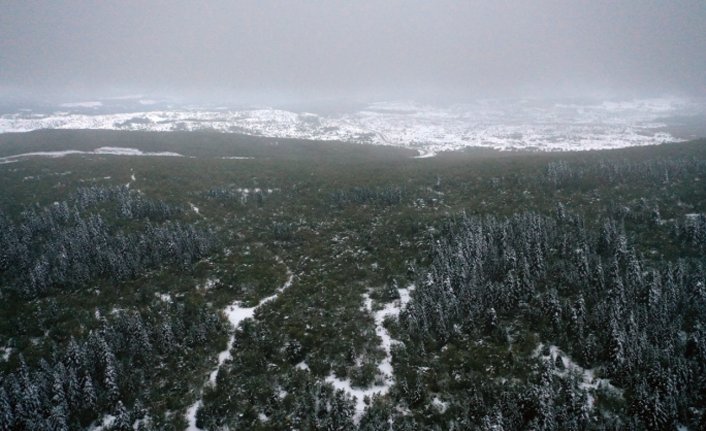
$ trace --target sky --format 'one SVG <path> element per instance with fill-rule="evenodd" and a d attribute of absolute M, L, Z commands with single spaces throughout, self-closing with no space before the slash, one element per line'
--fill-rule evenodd
<path fill-rule="evenodd" d="M 0 97 L 66 101 L 139 94 L 183 100 L 272 104 L 324 100 L 358 101 L 431 99 L 461 101 L 482 98 L 555 97 L 658 97 L 668 95 L 706 98 L 706 1 L 653 0 L 591 1 L 516 0 L 512 1 L 287 0 L 161 1 L 139 0 L 103 1 L 0 1 Z"/>

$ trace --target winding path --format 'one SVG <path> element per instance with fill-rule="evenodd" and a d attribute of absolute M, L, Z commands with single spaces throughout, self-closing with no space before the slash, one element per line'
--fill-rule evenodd
<path fill-rule="evenodd" d="M 254 307 L 241 307 L 239 300 L 226 307 L 224 311 L 233 329 L 228 341 L 226 349 L 218 354 L 218 366 L 209 373 L 208 380 L 204 383 L 204 387 L 208 385 L 215 386 L 218 372 L 221 366 L 228 360 L 232 358 L 231 352 L 235 339 L 235 331 L 243 320 L 253 317 L 256 310 L 265 304 L 274 300 L 283 292 L 293 284 L 294 275 L 288 267 L 287 270 L 287 279 L 283 285 L 272 295 L 264 298 Z M 186 416 L 188 424 L 186 431 L 203 431 L 196 426 L 196 414 L 198 410 L 202 405 L 201 393 L 198 400 L 187 409 Z M 276 259 L 281 262 L 281 259 Z"/>

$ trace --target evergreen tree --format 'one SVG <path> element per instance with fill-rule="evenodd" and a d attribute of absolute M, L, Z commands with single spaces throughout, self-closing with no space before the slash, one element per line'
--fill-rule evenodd
<path fill-rule="evenodd" d="M 132 421 L 130 415 L 128 411 L 123 404 L 122 401 L 118 400 L 116 405 L 114 411 L 115 420 L 113 424 L 113 428 L 117 431 L 132 431 Z"/>
<path fill-rule="evenodd" d="M 4 388 L 0 385 L 0 431 L 10 431 L 14 429 L 15 421 L 14 415 L 10 401 Z"/>

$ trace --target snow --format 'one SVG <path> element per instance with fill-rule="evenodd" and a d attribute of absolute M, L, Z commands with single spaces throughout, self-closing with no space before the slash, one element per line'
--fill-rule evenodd
<path fill-rule="evenodd" d="M 201 429 L 196 426 L 196 414 L 198 410 L 203 404 L 200 398 L 196 403 L 192 404 L 188 409 L 185 417 L 187 421 L 187 427 L 185 431 L 201 431 Z"/>
<path fill-rule="evenodd" d="M 305 361 L 301 361 L 295 365 L 295 369 L 296 368 L 303 371 L 310 371 L 310 369 L 308 365 Z"/>
<path fill-rule="evenodd" d="M 362 417 L 366 407 L 365 398 L 367 397 L 371 397 L 376 394 L 385 394 L 389 389 L 388 385 L 380 388 L 362 389 L 352 387 L 349 379 L 340 379 L 331 374 L 325 378 L 325 382 L 330 383 L 336 390 L 342 390 L 353 397 L 356 401 L 354 420 L 357 424 Z"/>
<path fill-rule="evenodd" d="M 156 296 L 162 301 L 166 303 L 171 303 L 174 301 L 173 300 L 172 296 L 168 293 L 155 293 Z"/>
<path fill-rule="evenodd" d="M 85 154 L 86 152 L 75 150 L 66 150 L 62 151 L 48 151 L 36 152 L 24 153 L 0 158 L 0 162 L 4 161 L 8 161 L 21 158 L 30 157 L 37 157 L 58 158 L 76 154 Z"/>
<path fill-rule="evenodd" d="M 378 373 L 382 378 L 383 384 L 367 388 L 358 388 L 351 385 L 350 379 L 341 379 L 337 377 L 332 373 L 325 378 L 326 382 L 332 384 L 334 388 L 342 390 L 355 398 L 356 406 L 355 405 L 356 412 L 354 416 L 354 420 L 357 424 L 362 417 L 366 406 L 365 402 L 365 398 L 375 395 L 383 395 L 387 394 L 394 383 L 394 379 L 393 368 L 391 362 L 391 346 L 397 341 L 392 339 L 387 330 L 383 325 L 384 320 L 388 317 L 397 317 L 401 311 L 409 301 L 411 290 L 415 288 L 413 284 L 406 288 L 398 289 L 400 298 L 390 303 L 385 304 L 382 309 L 374 312 L 372 310 L 372 300 L 367 293 L 363 295 L 365 310 L 373 314 L 376 333 L 381 340 L 381 346 L 385 354 L 385 358 L 377 365 Z"/>
<path fill-rule="evenodd" d="M 116 418 L 116 417 L 107 413 L 98 423 L 100 424 L 96 425 L 95 423 L 89 426 L 88 431 L 102 431 L 111 428 Z"/>
<path fill-rule="evenodd" d="M 64 103 L 60 105 L 60 107 L 67 108 L 95 108 L 102 107 L 103 103 L 99 101 L 87 101 L 83 102 L 78 102 Z"/>
<path fill-rule="evenodd" d="M 11 353 L 12 355 L 13 348 L 9 347 L 0 347 L 0 358 L 3 362 L 7 362 L 9 360 Z"/>
<path fill-rule="evenodd" d="M 540 343 L 534 352 L 534 356 L 539 357 L 554 364 L 558 356 L 561 356 L 563 366 L 565 370 L 555 370 L 555 374 L 564 377 L 570 372 L 574 374 L 578 374 L 582 380 L 579 384 L 579 388 L 585 391 L 587 396 L 587 408 L 592 409 L 595 403 L 594 393 L 600 390 L 607 392 L 619 398 L 623 397 L 623 390 L 612 385 L 609 379 L 597 378 L 593 369 L 585 369 L 571 360 L 569 356 L 560 350 L 557 346 L 549 345 L 549 356 L 540 355 L 545 345 Z"/>
<path fill-rule="evenodd" d="M 195 109 L 160 110 L 93 115 L 89 113 L 57 112 L 46 114 L 20 112 L 0 116 L 0 133 L 28 131 L 42 129 L 83 129 L 169 131 L 211 130 L 224 133 L 236 133 L 277 138 L 293 138 L 400 146 L 418 151 L 418 158 L 432 157 L 439 152 L 456 150 L 468 147 L 482 147 L 503 150 L 527 149 L 553 151 L 606 149 L 674 142 L 680 140 L 666 132 L 663 118 L 684 115 L 700 115 L 706 112 L 706 103 L 687 99 L 664 98 L 570 103 L 526 99 L 510 100 L 478 100 L 470 103 L 447 106 L 434 106 L 410 102 L 374 103 L 358 111 L 326 115 L 271 109 L 232 110 L 224 109 L 199 110 Z M 244 158 L 235 156 L 227 158 L 236 160 Z"/>
<path fill-rule="evenodd" d="M 225 308 L 225 314 L 232 327 L 237 328 L 243 320 L 253 317 L 255 311 L 262 303 L 255 307 L 243 307 L 238 303 L 234 303 Z M 218 354 L 218 366 L 210 373 L 208 381 L 210 384 L 215 385 L 217 374 L 221 366 L 228 360 L 232 358 L 231 350 L 235 340 L 235 336 L 231 335 L 228 341 L 226 349 Z"/>
<path fill-rule="evenodd" d="M 217 285 L 220 281 L 220 279 L 216 278 L 209 278 L 201 285 L 197 286 L 197 289 L 202 289 L 207 290 L 211 289 Z"/>
<path fill-rule="evenodd" d="M 141 150 L 133 148 L 121 147 L 101 147 L 89 153 L 103 155 L 112 155 L 135 156 L 151 156 L 174 157 L 183 157 L 183 155 L 178 153 L 172 152 L 144 152 Z"/>
<path fill-rule="evenodd" d="M 254 157 L 244 156 L 223 156 L 225 157 L 221 157 L 221 159 L 228 160 L 252 160 L 256 159 Z"/>
<path fill-rule="evenodd" d="M 190 206 L 193 211 L 198 215 L 200 215 L 199 208 L 194 205 L 193 203 L 189 203 Z"/>
<path fill-rule="evenodd" d="M 54 151 L 44 151 L 23 153 L 10 156 L 0 157 L 0 164 L 15 162 L 25 158 L 34 157 L 60 158 L 71 155 L 105 155 L 128 156 L 148 156 L 171 157 L 184 157 L 183 155 L 173 152 L 145 152 L 139 149 L 123 147 L 101 147 L 91 151 L 72 150 Z"/>
<path fill-rule="evenodd" d="M 421 159 L 434 157 L 438 154 L 436 152 L 423 149 L 418 149 L 419 155 L 412 157 L 416 159 Z"/>
<path fill-rule="evenodd" d="M 448 402 L 443 401 L 437 396 L 435 396 L 432 400 L 432 405 L 437 409 L 439 413 L 444 414 L 448 407 Z"/>
<path fill-rule="evenodd" d="M 256 310 L 263 305 L 276 299 L 278 296 L 292 285 L 294 279 L 294 275 L 287 267 L 287 278 L 284 284 L 272 295 L 262 299 L 255 307 L 243 307 L 238 300 L 225 308 L 224 312 L 231 325 L 234 329 L 238 328 L 241 322 L 254 316 Z M 216 385 L 216 377 L 221 366 L 228 360 L 232 358 L 231 351 L 235 341 L 235 335 L 233 332 L 229 338 L 226 349 L 218 354 L 218 358 L 217 367 L 209 373 L 206 385 Z M 202 404 L 202 400 L 200 398 L 187 409 L 186 417 L 188 424 L 187 431 L 197 431 L 201 430 L 196 426 L 196 413 Z M 283 263 L 281 259 L 277 256 L 277 261 Z"/>

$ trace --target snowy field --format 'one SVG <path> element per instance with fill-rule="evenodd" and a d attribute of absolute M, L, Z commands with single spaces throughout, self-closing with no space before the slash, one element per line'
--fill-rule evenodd
<path fill-rule="evenodd" d="M 661 98 L 624 101 L 584 102 L 552 102 L 532 100 L 485 100 L 442 107 L 409 102 L 403 103 L 374 103 L 356 111 L 325 115 L 268 108 L 260 109 L 232 110 L 223 108 L 178 108 L 162 106 L 150 106 L 157 110 L 116 113 L 100 111 L 100 101 L 64 103 L 54 112 L 38 113 L 27 109 L 0 116 L 0 133 L 23 132 L 41 129 L 86 129 L 152 131 L 184 131 L 205 130 L 280 138 L 291 138 L 390 145 L 416 149 L 421 157 L 430 157 L 442 151 L 451 151 L 471 146 L 507 150 L 527 149 L 545 151 L 590 150 L 628 147 L 680 141 L 683 137 L 671 133 L 670 124 L 674 119 L 705 114 L 704 103 L 676 98 Z M 140 103 L 136 108 L 143 108 L 149 104 Z"/>

